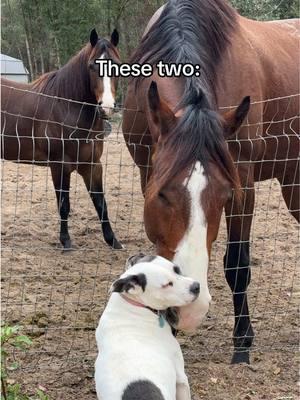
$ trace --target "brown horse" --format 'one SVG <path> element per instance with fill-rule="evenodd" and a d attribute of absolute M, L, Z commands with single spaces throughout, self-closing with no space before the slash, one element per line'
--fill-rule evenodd
<path fill-rule="evenodd" d="M 158 254 L 175 260 L 185 273 L 201 282 L 200 300 L 180 312 L 179 328 L 186 329 L 195 328 L 208 310 L 210 298 L 207 282 L 207 271 L 212 242 L 216 239 L 222 211 L 225 207 L 228 236 L 227 250 L 224 259 L 225 276 L 233 294 L 235 321 L 233 340 L 235 349 L 232 362 L 249 362 L 249 352 L 254 335 L 250 320 L 247 299 L 247 288 L 250 282 L 249 238 L 254 206 L 254 182 L 277 177 L 281 185 L 284 199 L 291 214 L 299 221 L 299 116 L 299 74 L 297 60 L 299 49 L 297 20 L 266 22 L 258 22 L 241 17 L 225 0 L 171 0 L 154 15 L 141 42 L 132 58 L 132 62 L 156 64 L 161 60 L 167 63 L 190 63 L 201 66 L 201 76 L 173 78 L 159 77 L 157 73 L 151 79 L 141 78 L 131 81 L 126 97 L 123 130 L 128 149 L 140 169 L 142 189 L 145 196 L 144 220 L 148 237 L 156 246 Z M 241 126 L 249 111 L 247 123 Z M 220 110 L 221 106 L 229 108 L 226 112 Z M 228 106 L 240 104 L 238 108 Z"/>
<path fill-rule="evenodd" d="M 45 74 L 31 84 L 22 84 L 6 80 L 1 80 L 2 100 L 1 120 L 2 124 L 1 143 L 1 159 L 24 163 L 32 163 L 50 167 L 57 199 L 58 207 L 61 219 L 60 230 L 60 240 L 65 250 L 71 248 L 71 242 L 68 230 L 68 219 L 70 208 L 69 196 L 70 184 L 70 175 L 75 170 L 83 177 L 86 187 L 89 192 L 101 222 L 105 241 L 115 249 L 123 248 L 114 235 L 109 221 L 102 181 L 102 168 L 100 160 L 103 150 L 103 133 L 105 129 L 104 120 L 114 107 L 117 80 L 99 76 L 97 67 L 94 61 L 99 58 L 104 57 L 119 63 L 120 59 L 117 48 L 119 36 L 116 30 L 112 33 L 110 40 L 99 38 L 95 29 L 90 33 L 90 42 L 62 68 L 56 71 Z"/>

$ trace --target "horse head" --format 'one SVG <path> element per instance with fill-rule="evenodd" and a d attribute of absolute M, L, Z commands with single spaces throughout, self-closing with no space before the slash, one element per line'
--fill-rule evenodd
<path fill-rule="evenodd" d="M 155 143 L 152 160 L 153 170 L 145 195 L 145 203 L 144 216 L 146 232 L 150 240 L 156 244 L 158 254 L 173 261 L 181 267 L 183 273 L 200 281 L 200 295 L 196 302 L 180 310 L 179 328 L 189 330 L 195 328 L 203 318 L 208 310 L 210 298 L 207 281 L 207 272 L 212 243 L 216 239 L 224 205 L 234 197 L 240 195 L 239 179 L 225 141 L 225 136 L 234 134 L 241 125 L 249 110 L 250 98 L 245 98 L 239 107 L 221 117 L 218 113 L 206 108 L 206 99 L 203 93 L 192 96 L 189 103 L 182 112 L 178 113 L 172 111 L 166 102 L 160 98 L 156 83 L 152 82 L 148 94 L 148 104 L 147 109 L 149 128 Z"/>
<path fill-rule="evenodd" d="M 116 29 L 111 34 L 110 40 L 103 38 L 99 38 L 95 29 L 91 30 L 90 38 L 91 52 L 88 61 L 90 80 L 90 88 L 95 97 L 97 103 L 99 107 L 98 109 L 102 117 L 109 117 L 113 112 L 116 105 L 116 94 L 118 82 L 118 78 L 108 76 L 107 74 L 103 76 L 99 76 L 99 69 L 94 60 L 101 59 L 110 60 L 114 63 L 120 64 L 120 56 L 117 48 L 119 41 L 119 35 Z"/>

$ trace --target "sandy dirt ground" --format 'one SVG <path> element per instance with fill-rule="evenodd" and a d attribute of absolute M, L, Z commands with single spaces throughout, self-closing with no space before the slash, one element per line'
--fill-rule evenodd
<path fill-rule="evenodd" d="M 39 385 L 45 388 L 51 399 L 96 399 L 93 377 L 93 369 L 96 353 L 94 331 L 105 302 L 108 289 L 112 281 L 123 269 L 127 257 L 140 251 L 150 253 L 155 251 L 145 235 L 142 223 L 143 200 L 140 192 L 138 171 L 128 154 L 119 130 L 116 129 L 105 148 L 103 158 L 105 187 L 111 220 L 116 234 L 126 247 L 125 251 L 112 251 L 103 241 L 98 219 L 80 176 L 74 173 L 72 177 L 70 230 L 75 250 L 66 254 L 62 252 L 58 242 L 58 220 L 55 197 L 49 169 L 30 165 L 19 165 L 4 161 L 2 168 L 2 319 L 9 324 L 20 324 L 33 340 L 33 346 L 27 354 L 17 354 L 21 361 L 21 369 L 15 373 L 14 379 L 22 382 L 29 392 Z M 258 185 L 252 237 L 252 280 L 249 290 L 250 311 L 256 335 L 250 366 L 244 365 L 231 366 L 233 314 L 231 296 L 223 275 L 222 262 L 226 237 L 223 220 L 218 241 L 215 245 L 209 272 L 209 284 L 213 300 L 208 317 L 194 336 L 179 335 L 194 400 L 262 400 L 297 399 L 299 387 L 297 383 L 298 367 L 297 353 L 299 332 L 297 306 L 300 297 L 299 280 L 299 228 L 287 211 L 276 181 L 267 181 Z"/>

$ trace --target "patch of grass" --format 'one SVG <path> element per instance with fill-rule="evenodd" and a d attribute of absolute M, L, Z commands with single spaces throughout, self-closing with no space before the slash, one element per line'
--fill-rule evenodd
<path fill-rule="evenodd" d="M 14 380 L 10 378 L 10 373 L 19 368 L 19 364 L 14 355 L 15 350 L 28 351 L 28 348 L 32 345 L 32 341 L 28 336 L 21 334 L 22 327 L 18 326 L 11 326 L 5 325 L 1 327 L 1 400 L 50 400 L 47 394 L 43 390 L 39 389 L 36 390 L 34 395 L 29 395 L 25 393 L 21 385 L 15 382 Z"/>

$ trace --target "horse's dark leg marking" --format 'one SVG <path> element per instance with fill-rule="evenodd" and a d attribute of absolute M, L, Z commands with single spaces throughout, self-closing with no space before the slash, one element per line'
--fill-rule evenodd
<path fill-rule="evenodd" d="M 92 165 L 81 165 L 78 167 L 78 171 L 83 178 L 87 189 L 93 202 L 95 208 L 97 212 L 102 228 L 104 238 L 107 244 L 111 246 L 114 249 L 122 249 L 123 247 L 121 243 L 117 240 L 110 224 L 106 202 L 103 190 L 102 175 L 102 165 L 98 159 L 97 162 Z"/>
<path fill-rule="evenodd" d="M 72 247 L 71 241 L 68 230 L 68 220 L 70 209 L 69 193 L 70 189 L 70 183 L 71 169 L 66 165 L 63 164 L 51 166 L 51 170 L 52 178 L 56 194 L 58 209 L 60 216 L 60 241 L 66 251 Z"/>
<path fill-rule="evenodd" d="M 281 187 L 282 194 L 289 212 L 300 224 L 300 182 L 299 161 L 292 167 L 287 169 L 284 177 L 278 177 Z"/>
<path fill-rule="evenodd" d="M 224 265 L 226 280 L 232 291 L 235 317 L 235 322 L 233 335 L 234 351 L 232 363 L 239 363 L 244 362 L 249 363 L 249 351 L 253 342 L 254 334 L 250 319 L 247 298 L 247 288 L 250 282 L 251 277 L 250 262 L 250 248 L 249 243 L 254 204 L 254 189 L 246 189 L 243 201 L 243 210 L 239 209 L 237 205 L 227 205 L 226 210 L 226 219 L 228 235 L 228 243 L 226 253 L 224 257 Z M 243 217 L 230 217 L 230 215 L 239 215 L 243 214 Z"/>

